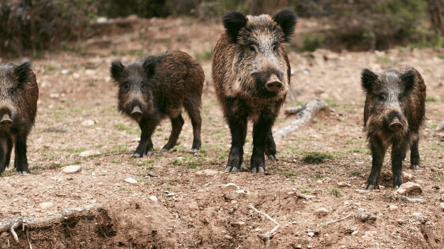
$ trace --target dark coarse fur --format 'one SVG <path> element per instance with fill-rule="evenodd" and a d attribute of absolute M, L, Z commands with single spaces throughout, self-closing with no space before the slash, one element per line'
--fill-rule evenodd
<path fill-rule="evenodd" d="M 15 145 L 15 155 L 14 166 L 19 173 L 29 173 L 27 157 L 27 138 L 35 121 L 39 91 L 35 75 L 31 68 L 31 63 L 27 62 L 19 65 L 15 65 L 11 63 L 4 65 L 0 65 L 0 157 L 0 174 L 4 172 L 5 168 L 9 166 L 12 149 Z"/>
<path fill-rule="evenodd" d="M 204 72 L 198 63 L 186 53 L 179 51 L 167 52 L 155 55 L 147 56 L 140 60 L 133 62 L 126 66 L 119 61 L 112 62 L 111 69 L 111 74 L 118 87 L 118 110 L 128 116 L 137 122 L 142 132 L 140 142 L 133 156 L 136 157 L 141 157 L 152 154 L 153 145 L 151 139 L 151 137 L 156 127 L 163 118 L 170 117 L 172 124 L 172 131 L 168 142 L 160 152 L 168 151 L 174 147 L 180 134 L 184 121 L 181 114 L 184 107 L 192 121 L 194 137 L 191 152 L 196 153 L 199 149 L 201 145 L 201 118 L 200 114 L 202 89 L 204 81 Z M 139 108 L 141 113 L 134 113 L 135 108 Z"/>
<path fill-rule="evenodd" d="M 243 160 L 243 146 L 245 142 L 248 120 L 253 121 L 253 143 L 254 147 L 251 159 L 251 172 L 263 172 L 265 168 L 264 152 L 272 159 L 277 159 L 276 147 L 272 136 L 271 129 L 289 89 L 291 69 L 286 51 L 283 46 L 283 42 L 288 42 L 294 31 L 296 20 L 296 12 L 286 7 L 272 18 L 268 15 L 254 16 L 245 16 L 239 12 L 229 11 L 223 17 L 223 23 L 226 31 L 219 39 L 214 49 L 212 60 L 212 74 L 218 99 L 231 132 L 232 142 L 228 163 L 226 171 L 235 171 L 239 170 Z"/>
<path fill-rule="evenodd" d="M 419 130 L 422 125 L 425 118 L 425 110 L 426 86 L 423 79 L 417 70 L 407 65 L 399 65 L 380 74 L 376 74 L 366 69 L 362 73 L 362 86 L 366 94 L 366 99 L 364 111 L 364 130 L 366 131 L 373 159 L 371 173 L 364 187 L 368 189 L 379 188 L 380 173 L 386 151 L 389 146 L 392 145 L 392 154 L 391 154 L 393 177 L 393 186 L 398 187 L 403 183 L 402 178 L 402 162 L 409 147 L 411 151 L 411 167 L 419 170 L 420 158 L 418 150 Z"/>

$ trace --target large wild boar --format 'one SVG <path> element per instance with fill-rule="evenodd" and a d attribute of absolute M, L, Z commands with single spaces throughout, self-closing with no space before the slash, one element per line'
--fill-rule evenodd
<path fill-rule="evenodd" d="M 12 149 L 15 144 L 15 155 L 14 166 L 20 174 L 24 174 L 29 173 L 27 157 L 27 138 L 35 121 L 39 91 L 35 75 L 31 68 L 31 63 L 26 62 L 19 65 L 15 65 L 11 63 L 4 65 L 0 65 L 0 175 L 4 172 L 5 168 L 9 166 Z"/>
<path fill-rule="evenodd" d="M 166 152 L 174 147 L 181 132 L 184 121 L 181 114 L 183 108 L 187 111 L 192 122 L 194 139 L 192 144 L 191 153 L 197 153 L 201 145 L 201 118 L 200 114 L 201 104 L 201 98 L 204 80 L 204 72 L 198 63 L 186 53 L 179 51 L 168 51 L 160 54 L 148 56 L 124 66 L 120 61 L 113 61 L 111 67 L 111 74 L 118 87 L 118 107 L 119 111 L 125 114 L 138 123 L 142 132 L 140 142 L 132 157 L 141 157 L 152 154 L 153 145 L 151 137 L 156 127 L 163 118 L 170 117 L 172 124 L 172 130 L 167 144 L 162 148 L 160 152 Z"/>
<path fill-rule="evenodd" d="M 403 65 L 399 65 L 380 74 L 377 74 L 365 68 L 362 73 L 362 87 L 366 94 L 366 99 L 364 111 L 364 129 L 366 132 L 372 154 L 372 166 L 371 173 L 365 185 L 365 189 L 372 189 L 379 188 L 380 173 L 386 151 L 389 146 L 392 145 L 392 150 L 391 157 L 393 176 L 393 184 L 394 188 L 398 187 L 403 183 L 402 176 L 402 162 L 409 147 L 411 151 L 411 158 L 410 162 L 413 169 L 419 169 L 420 159 L 418 150 L 419 130 L 425 118 L 425 110 L 426 86 L 423 79 L 417 70 L 409 66 Z"/>
<path fill-rule="evenodd" d="M 232 140 L 231 148 L 226 171 L 235 171 L 239 170 L 243 161 L 243 146 L 245 142 L 248 120 L 253 121 L 253 153 L 251 159 L 251 169 L 252 173 L 265 171 L 264 153 L 268 155 L 270 159 L 277 159 L 277 153 L 271 130 L 279 111 L 285 99 L 289 89 L 291 70 L 286 51 L 283 43 L 288 42 L 294 31 L 297 17 L 295 12 L 289 8 L 285 8 L 272 17 L 268 15 L 252 16 L 245 16 L 239 12 L 229 11 L 223 17 L 223 24 L 226 31 L 219 39 L 214 49 L 212 60 L 212 74 L 218 99 L 231 132 Z"/>

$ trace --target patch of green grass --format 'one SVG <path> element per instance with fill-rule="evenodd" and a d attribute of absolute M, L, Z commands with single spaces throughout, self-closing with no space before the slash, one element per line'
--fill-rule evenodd
<path fill-rule="evenodd" d="M 284 119 L 280 118 L 277 118 L 275 122 L 277 124 L 284 123 Z"/>
<path fill-rule="evenodd" d="M 312 52 L 319 48 L 323 47 L 325 44 L 325 39 L 326 39 L 325 35 L 319 34 L 310 34 L 312 33 L 305 35 L 303 42 L 302 49 L 301 47 L 301 52 L 307 51 Z"/>
<path fill-rule="evenodd" d="M 222 159 L 227 158 L 229 157 L 229 153 L 228 151 L 225 151 L 218 153 L 217 157 L 216 155 L 217 159 Z"/>
<path fill-rule="evenodd" d="M 129 191 L 129 189 L 125 188 L 119 188 L 119 191 Z"/>
<path fill-rule="evenodd" d="M 217 130 L 213 130 L 212 133 L 214 134 L 218 134 L 223 133 L 223 130 L 219 129 L 215 129 Z"/>
<path fill-rule="evenodd" d="M 83 163 L 79 160 L 77 160 L 72 163 L 68 165 L 78 165 Z"/>
<path fill-rule="evenodd" d="M 439 101 L 438 98 L 431 96 L 427 96 L 426 99 L 426 103 L 438 102 Z"/>
<path fill-rule="evenodd" d="M 52 65 L 48 65 L 44 68 L 48 71 L 51 71 L 55 69 L 56 68 Z"/>
<path fill-rule="evenodd" d="M 126 131 L 127 134 L 139 134 L 141 133 L 139 129 L 134 129 L 127 127 L 123 124 L 115 124 L 115 128 L 118 130 L 122 131 Z"/>
<path fill-rule="evenodd" d="M 342 195 L 341 194 L 339 190 L 335 188 L 331 189 L 328 193 L 330 195 L 338 197 Z"/>
<path fill-rule="evenodd" d="M 42 169 L 40 166 L 33 166 L 35 167 L 31 167 L 30 170 L 32 171 Z"/>
<path fill-rule="evenodd" d="M 212 50 L 203 49 L 202 53 L 196 55 L 196 60 L 199 62 L 207 61 L 211 60 L 212 54 Z"/>
<path fill-rule="evenodd" d="M 86 151 L 87 149 L 83 147 L 79 147 L 81 148 L 69 148 L 62 150 L 64 151 L 74 153 L 80 153 Z"/>
<path fill-rule="evenodd" d="M 5 172 L 1 174 L 0 177 L 9 177 L 14 175 L 14 173 L 12 172 Z"/>
<path fill-rule="evenodd" d="M 380 64 L 385 67 L 390 67 L 394 66 L 398 64 L 398 61 L 394 60 L 391 60 L 390 58 L 382 56 L 378 56 L 376 60 L 376 63 Z"/>
<path fill-rule="evenodd" d="M 346 144 L 352 144 L 355 142 L 351 139 L 350 139 L 346 141 Z"/>
<path fill-rule="evenodd" d="M 48 167 L 52 168 L 56 168 L 61 166 L 61 163 L 54 163 L 54 162 Z"/>
<path fill-rule="evenodd" d="M 310 164 L 319 163 L 323 162 L 326 159 L 334 159 L 334 155 L 329 153 L 317 152 L 307 152 L 309 153 L 305 153 L 302 158 L 303 161 Z"/>
<path fill-rule="evenodd" d="M 303 189 L 302 191 L 301 189 L 301 194 L 305 194 L 310 192 L 309 191 L 305 189 Z"/>
<path fill-rule="evenodd" d="M 356 171 L 354 171 L 350 173 L 354 176 L 360 176 L 360 172 Z"/>

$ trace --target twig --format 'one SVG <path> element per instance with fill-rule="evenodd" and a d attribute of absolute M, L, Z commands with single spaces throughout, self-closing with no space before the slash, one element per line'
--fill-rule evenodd
<path fill-rule="evenodd" d="M 13 224 L 10 229 L 11 233 L 16 241 L 17 241 L 18 244 L 19 242 L 19 240 L 17 235 L 14 229 L 20 225 L 20 223 L 18 222 L 14 224 Z"/>
<path fill-rule="evenodd" d="M 346 219 L 347 218 L 348 218 L 353 215 L 351 214 L 347 215 L 346 217 L 338 219 L 338 220 L 331 221 L 326 223 L 321 224 L 323 225 L 327 225 L 341 221 Z M 320 226 L 319 224 L 318 227 Z"/>
<path fill-rule="evenodd" d="M 271 235 L 278 229 L 280 225 L 272 218 L 269 215 L 258 210 L 251 205 L 249 207 L 255 211 L 265 216 L 274 223 L 277 225 L 273 228 L 273 229 L 269 231 L 264 234 L 262 234 L 258 235 L 259 238 L 263 240 L 266 244 L 266 249 L 268 249 L 269 248 L 270 240 Z"/>
<path fill-rule="evenodd" d="M 419 202 L 421 203 L 425 201 L 424 199 L 416 198 L 410 198 L 406 196 L 400 195 L 398 195 L 399 198 L 405 200 L 409 201 L 410 202 Z"/>
<path fill-rule="evenodd" d="M 27 228 L 26 233 L 29 246 L 30 249 L 32 249 L 32 247 L 31 243 L 29 239 L 29 233 Z"/>

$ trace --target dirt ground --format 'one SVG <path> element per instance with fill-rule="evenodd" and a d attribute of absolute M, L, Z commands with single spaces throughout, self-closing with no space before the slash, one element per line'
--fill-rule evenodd
<path fill-rule="evenodd" d="M 270 248 L 444 248 L 444 214 L 440 206 L 444 192 L 443 132 L 432 138 L 429 133 L 444 119 L 444 51 L 435 49 L 412 50 L 403 48 L 382 52 L 347 52 L 337 53 L 321 50 L 311 53 L 289 52 L 292 69 L 292 91 L 274 126 L 275 130 L 289 123 L 295 116 L 285 117 L 283 110 L 317 98 L 323 99 L 337 112 L 320 114 L 307 126 L 277 142 L 279 161 L 266 160 L 266 174 L 253 174 L 248 171 L 252 148 L 251 125 L 247 139 L 244 172 L 224 173 L 231 141 L 228 125 L 224 122 L 212 85 L 209 55 L 223 29 L 221 24 L 199 22 L 190 18 L 176 19 L 154 19 L 142 21 L 130 33 L 110 32 L 85 42 L 76 52 L 68 48 L 43 53 L 33 64 L 40 90 L 37 121 L 28 141 L 28 158 L 32 173 L 22 177 L 10 166 L 0 178 L 0 221 L 6 221 L 16 216 L 43 219 L 72 207 L 82 207 L 93 204 L 99 208 L 68 216 L 56 222 L 16 229 L 20 243 L 16 242 L 8 231 L 0 235 L 1 248 L 57 248 L 265 248 L 265 244 L 256 236 L 271 230 L 275 225 L 268 218 L 250 209 L 250 205 L 274 218 L 280 225 L 271 240 Z M 130 160 L 140 134 L 138 126 L 117 112 L 116 89 L 109 75 L 109 66 L 112 59 L 119 58 L 125 63 L 141 58 L 144 54 L 154 54 L 173 49 L 185 51 L 200 61 L 206 75 L 202 112 L 203 122 L 203 147 L 197 155 L 190 155 L 192 136 L 191 123 L 187 116 L 176 151 L 160 154 L 159 149 L 165 144 L 171 130 L 171 123 L 165 119 L 153 134 L 154 156 Z M 425 78 L 429 98 L 426 105 L 426 121 L 420 140 L 421 167 L 417 172 L 408 168 L 409 160 L 404 162 L 405 181 L 417 182 L 425 192 L 414 197 L 426 199 L 421 204 L 400 200 L 394 192 L 389 172 L 384 174 L 383 188 L 371 191 L 362 190 L 370 171 L 371 158 L 362 129 L 364 98 L 360 85 L 360 72 L 365 67 L 380 72 L 398 63 L 413 65 Z M 302 159 L 307 152 L 326 152 L 331 157 L 318 164 L 306 164 Z M 62 172 L 63 166 L 81 165 L 79 173 L 67 174 Z M 363 222 L 352 217 L 360 213 L 371 215 L 372 219 Z M 390 156 L 386 156 L 383 171 L 390 172 Z M 301 20 L 296 29 L 303 31 L 309 21 Z M 80 152 L 97 151 L 95 156 L 81 157 Z M 301 198 L 301 193 L 316 196 L 310 199 Z M 324 208 L 324 215 L 317 214 L 319 208 Z M 131 177 L 138 183 L 124 182 Z M 92 119 L 93 125 L 82 123 Z M 347 183 L 339 187 L 338 182 Z"/>

